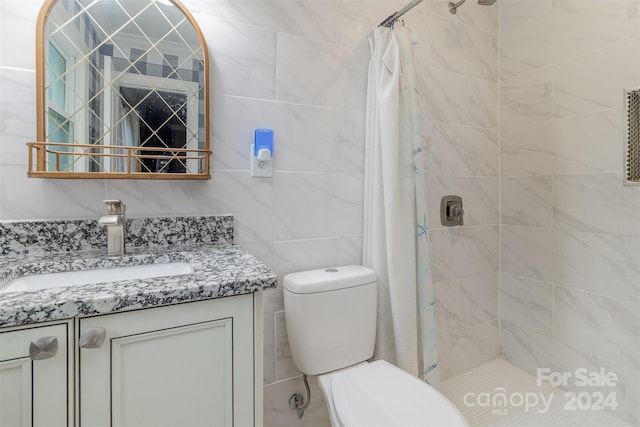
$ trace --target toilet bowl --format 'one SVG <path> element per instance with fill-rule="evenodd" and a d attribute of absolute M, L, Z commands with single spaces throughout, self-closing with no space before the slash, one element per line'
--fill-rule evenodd
<path fill-rule="evenodd" d="M 380 360 L 374 362 L 361 364 L 335 372 L 319 375 L 318 381 L 328 407 L 332 426 L 337 427 L 398 426 L 468 426 L 465 419 L 455 406 L 439 391 L 386 361 Z"/>
<path fill-rule="evenodd" d="M 358 427 L 379 426 L 390 427 L 413 426 L 467 426 L 465 419 L 453 404 L 437 390 L 426 383 L 385 361 L 366 362 L 373 354 L 375 340 L 377 283 L 375 273 L 370 269 L 360 266 L 346 266 L 303 272 L 286 275 L 283 281 L 286 324 L 292 356 L 295 364 L 306 375 L 318 375 L 319 385 L 324 395 L 333 427 Z"/>

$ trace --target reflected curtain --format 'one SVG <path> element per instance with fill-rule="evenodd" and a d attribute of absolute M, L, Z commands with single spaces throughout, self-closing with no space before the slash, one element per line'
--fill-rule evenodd
<path fill-rule="evenodd" d="M 132 146 L 140 146 L 140 137 L 139 133 L 140 125 L 140 121 L 138 115 L 126 104 L 124 100 L 120 100 L 120 102 L 116 102 L 117 131 L 116 143 L 113 145 Z M 129 166 L 129 170 L 127 171 L 127 162 L 126 158 L 120 158 L 112 162 L 116 163 L 112 167 L 112 172 L 132 172 L 136 172 L 136 162 L 132 162 Z M 118 154 L 126 155 L 128 151 L 122 150 Z"/>
<path fill-rule="evenodd" d="M 424 158 L 426 151 L 419 133 L 419 121 L 411 34 L 403 27 L 394 28 L 376 27 L 370 40 L 371 58 L 369 69 L 366 121 L 363 263 L 377 272 L 378 280 L 378 316 L 375 358 L 387 360 L 437 387 L 440 381 L 438 372 L 434 298 L 427 228 Z"/>

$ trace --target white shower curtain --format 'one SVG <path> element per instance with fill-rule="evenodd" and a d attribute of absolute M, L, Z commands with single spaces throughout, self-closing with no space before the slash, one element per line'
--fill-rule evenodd
<path fill-rule="evenodd" d="M 370 41 L 371 51 L 367 100 L 366 127 L 363 263 L 376 271 L 378 278 L 378 324 L 375 357 L 387 360 L 437 387 L 439 383 L 435 321 L 435 310 L 427 229 L 424 157 L 426 153 L 419 132 L 419 121 L 411 36 L 404 27 L 395 28 L 377 27 Z"/>

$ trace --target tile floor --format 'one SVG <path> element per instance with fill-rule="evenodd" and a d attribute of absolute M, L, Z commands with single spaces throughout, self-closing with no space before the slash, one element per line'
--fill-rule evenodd
<path fill-rule="evenodd" d="M 471 427 L 504 427 L 543 426 L 566 427 L 573 426 L 586 427 L 631 426 L 623 421 L 603 411 L 587 410 L 565 410 L 564 391 L 547 385 L 537 386 L 536 377 L 522 370 L 504 359 L 499 358 L 443 382 L 441 390 L 462 412 Z M 496 401 L 496 406 L 485 405 L 483 398 L 489 396 L 494 397 L 502 392 L 513 403 L 501 407 Z M 526 410 L 526 398 L 531 403 Z"/>

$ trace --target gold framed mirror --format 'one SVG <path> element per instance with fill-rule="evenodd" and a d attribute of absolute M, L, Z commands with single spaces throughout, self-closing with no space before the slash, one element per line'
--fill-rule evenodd
<path fill-rule="evenodd" d="M 208 124 L 208 53 L 202 32 L 188 10 L 177 0 L 46 0 L 38 16 L 36 45 L 37 111 L 37 142 L 29 142 L 29 177 L 58 178 L 199 179 L 209 179 L 210 150 Z"/>

